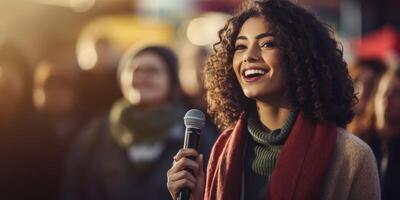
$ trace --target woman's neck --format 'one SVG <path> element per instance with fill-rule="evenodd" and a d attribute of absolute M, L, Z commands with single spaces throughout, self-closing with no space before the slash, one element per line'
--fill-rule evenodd
<path fill-rule="evenodd" d="M 261 122 L 265 129 L 269 130 L 273 130 L 277 129 L 282 128 L 290 113 L 290 111 L 288 108 L 281 106 L 274 106 L 263 102 L 257 101 L 256 103 L 258 115 Z"/>

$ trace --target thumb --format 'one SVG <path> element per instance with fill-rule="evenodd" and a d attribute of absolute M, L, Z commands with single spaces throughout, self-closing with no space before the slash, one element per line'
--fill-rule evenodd
<path fill-rule="evenodd" d="M 198 158 L 199 170 L 199 174 L 200 176 L 204 176 L 204 155 L 202 154 L 200 154 Z"/>

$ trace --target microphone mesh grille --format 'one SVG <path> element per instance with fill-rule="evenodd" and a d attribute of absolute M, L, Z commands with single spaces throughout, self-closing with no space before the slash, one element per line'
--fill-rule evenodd
<path fill-rule="evenodd" d="M 205 125 L 205 116 L 203 112 L 199 110 L 195 109 L 191 109 L 185 114 L 184 119 L 184 123 L 186 127 L 191 128 L 202 129 Z"/>

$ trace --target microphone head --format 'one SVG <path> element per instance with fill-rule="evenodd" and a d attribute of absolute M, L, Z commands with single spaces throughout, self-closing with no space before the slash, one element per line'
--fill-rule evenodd
<path fill-rule="evenodd" d="M 191 128 L 202 129 L 205 125 L 205 116 L 203 112 L 199 110 L 195 109 L 191 109 L 185 114 L 184 119 L 184 123 L 187 128 Z"/>

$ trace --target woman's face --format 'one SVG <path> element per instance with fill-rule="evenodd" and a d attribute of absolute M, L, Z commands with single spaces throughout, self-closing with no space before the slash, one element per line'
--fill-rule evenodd
<path fill-rule="evenodd" d="M 397 131 L 400 130 L 399 119 L 400 121 L 400 78 L 395 76 L 389 77 L 391 76 L 385 76 L 381 81 L 378 88 L 378 91 L 375 98 L 376 120 L 376 126 L 379 131 L 380 129 L 381 134 L 387 134 L 383 137 L 392 138 L 398 135 Z M 396 129 L 396 131 L 384 132 L 384 129 Z"/>
<path fill-rule="evenodd" d="M 354 110 L 356 114 L 361 114 L 365 111 L 366 107 L 372 96 L 373 91 L 374 89 L 374 85 L 377 80 L 377 76 L 373 71 L 369 69 L 366 69 L 361 71 L 358 77 L 354 79 L 354 84 L 356 91 L 357 97 L 359 98 L 359 102 L 354 106 Z"/>
<path fill-rule="evenodd" d="M 279 48 L 276 46 L 274 34 L 270 31 L 269 23 L 262 17 L 251 17 L 244 22 L 236 39 L 235 46 L 235 50 L 233 58 L 233 67 L 237 78 L 245 95 L 250 98 L 262 101 L 267 101 L 272 100 L 278 102 L 280 102 L 284 92 L 284 86 L 286 78 L 283 64 L 281 60 Z"/>
<path fill-rule="evenodd" d="M 122 71 L 121 80 L 121 84 L 123 93 L 126 99 L 128 99 L 132 103 L 137 105 L 148 106 L 154 106 L 163 103 L 168 98 L 171 86 L 166 64 L 163 61 L 158 55 L 154 53 L 148 52 L 149 53 L 144 53 L 136 57 L 132 60 L 131 64 Z"/>
<path fill-rule="evenodd" d="M 78 98 L 77 90 L 75 87 L 75 82 L 78 81 L 76 77 L 78 76 L 77 72 L 73 69 L 71 65 L 66 62 L 64 63 L 44 63 L 38 66 L 35 73 L 35 77 L 33 93 L 33 102 L 36 108 L 41 112 L 53 118 L 63 118 L 68 116 L 74 109 L 77 105 L 77 96 Z"/>

